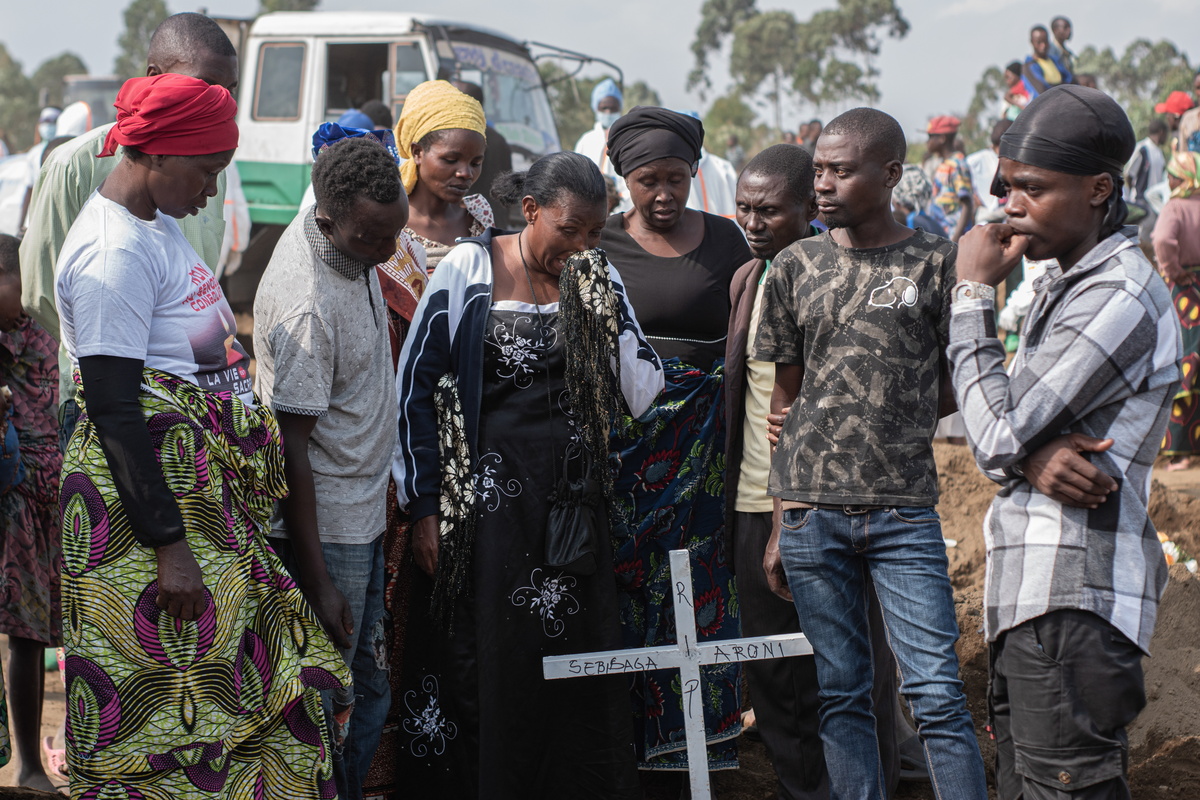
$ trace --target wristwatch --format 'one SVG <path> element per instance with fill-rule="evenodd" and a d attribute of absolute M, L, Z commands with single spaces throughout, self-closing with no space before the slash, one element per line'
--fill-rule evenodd
<path fill-rule="evenodd" d="M 964 279 L 957 282 L 952 288 L 952 302 L 954 303 L 978 300 L 983 300 L 989 302 L 995 302 L 996 292 L 994 287 L 983 283 Z"/>

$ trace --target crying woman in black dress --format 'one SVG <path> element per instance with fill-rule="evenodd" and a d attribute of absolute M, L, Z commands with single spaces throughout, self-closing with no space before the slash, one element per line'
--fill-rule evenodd
<path fill-rule="evenodd" d="M 546 540 L 551 498 L 567 455 L 580 462 L 589 437 L 579 431 L 565 372 L 577 340 L 566 341 L 558 280 L 572 255 L 596 246 L 606 215 L 606 186 L 592 161 L 573 153 L 557 153 L 537 161 L 526 174 L 500 176 L 492 193 L 520 206 L 528 224 L 520 234 L 504 235 L 495 230 L 458 244 L 439 265 L 418 307 L 401 356 L 397 382 L 401 446 L 395 472 L 399 497 L 414 519 L 413 547 L 417 564 L 405 662 L 403 729 L 408 741 L 401 770 L 412 796 L 478 798 L 639 798 L 628 709 L 628 682 L 619 676 L 547 681 L 542 678 L 542 656 L 612 649 L 619 645 L 616 592 L 606 529 L 597 539 L 597 569 L 589 576 L 548 565 Z M 618 357 L 619 392 L 628 413 L 642 415 L 663 386 L 662 364 L 642 336 L 616 272 L 608 266 Z M 606 452 L 590 454 L 604 466 Z"/>

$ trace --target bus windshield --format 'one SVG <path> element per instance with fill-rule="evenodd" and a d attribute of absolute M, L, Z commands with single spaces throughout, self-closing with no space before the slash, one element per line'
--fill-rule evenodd
<path fill-rule="evenodd" d="M 534 64 L 525 56 L 480 44 L 457 41 L 452 43 L 462 79 L 482 85 L 485 101 L 485 112 L 488 120 L 513 148 L 514 159 L 530 162 L 540 156 L 560 149 L 555 122 L 538 72 Z M 521 165 L 514 163 L 514 168 L 524 168 L 528 163 Z"/>

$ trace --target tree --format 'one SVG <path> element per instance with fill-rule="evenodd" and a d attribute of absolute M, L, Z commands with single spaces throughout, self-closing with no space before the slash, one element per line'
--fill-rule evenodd
<path fill-rule="evenodd" d="M 260 0 L 259 15 L 278 11 L 313 11 L 318 4 L 320 0 Z"/>
<path fill-rule="evenodd" d="M 87 74 L 88 70 L 82 60 L 75 53 L 65 52 L 42 63 L 33 74 L 32 81 L 38 96 L 38 102 L 42 105 L 51 105 L 61 108 L 63 104 L 64 77 L 70 75 Z"/>
<path fill-rule="evenodd" d="M 705 123 L 706 129 L 710 128 L 715 129 L 726 127 L 748 129 L 752 127 L 755 119 L 755 113 L 736 91 L 715 100 L 705 117 Z"/>
<path fill-rule="evenodd" d="M 1155 116 L 1154 105 L 1164 100 L 1169 93 L 1176 90 L 1190 91 L 1196 68 L 1172 42 L 1165 40 L 1154 42 L 1144 39 L 1139 39 L 1129 44 L 1119 60 L 1110 47 L 1099 50 L 1089 45 L 1076 57 L 1075 66 L 1076 74 L 1091 74 L 1097 77 L 1099 87 L 1114 97 L 1125 109 L 1138 135 L 1143 136 L 1149 123 Z"/>
<path fill-rule="evenodd" d="M 21 64 L 13 60 L 6 47 L 0 42 L 0 138 L 4 138 L 12 153 L 24 151 L 32 146 L 38 111 L 36 90 L 30 80 L 24 75 Z"/>
<path fill-rule="evenodd" d="M 799 66 L 796 51 L 793 45 L 798 39 L 799 26 L 791 12 L 771 11 L 750 17 L 735 28 L 730 62 L 730 74 L 739 82 L 739 89 L 752 96 L 763 84 L 767 83 L 766 99 L 773 105 L 775 129 L 782 130 L 782 109 L 791 76 Z"/>
<path fill-rule="evenodd" d="M 713 103 L 704 119 L 706 146 L 711 152 L 724 153 L 729 136 L 736 136 L 747 153 L 756 148 L 759 137 L 754 125 L 756 114 L 735 89 L 727 95 L 717 98 Z"/>
<path fill-rule="evenodd" d="M 661 106 L 662 102 L 659 93 L 643 81 L 638 80 L 626 87 L 624 91 L 624 109 L 628 110 L 636 106 Z"/>
<path fill-rule="evenodd" d="M 705 0 L 692 49 L 697 63 L 689 76 L 688 88 L 710 89 L 711 82 L 707 75 L 708 59 L 728 42 L 730 46 L 730 72 L 740 91 L 748 95 L 762 94 L 773 107 L 776 129 L 781 128 L 783 106 L 790 97 L 815 106 L 852 98 L 875 100 L 879 97 L 872 60 L 878 54 L 882 36 L 903 38 L 910 27 L 894 0 L 836 0 L 836 7 L 817 11 L 806 21 L 799 20 L 789 10 L 759 11 L 752 0 Z"/>
<path fill-rule="evenodd" d="M 164 0 L 133 0 L 124 12 L 125 30 L 118 39 L 120 53 L 114 63 L 114 72 L 123 80 L 144 74 L 149 46 L 153 32 L 169 14 Z"/>
<path fill-rule="evenodd" d="M 688 78 L 688 89 L 701 88 L 701 94 L 712 85 L 707 73 L 709 55 L 721 49 L 722 44 L 733 32 L 738 25 L 756 15 L 755 0 L 706 0 L 701 9 L 701 20 L 691 47 L 696 63 Z"/>
<path fill-rule="evenodd" d="M 990 66 L 983 74 L 975 87 L 973 98 L 963 119 L 960 134 L 969 152 L 979 149 L 990 143 L 991 125 L 996 121 L 989 112 L 998 107 L 1006 88 L 1003 79 L 1003 70 L 996 66 Z"/>
<path fill-rule="evenodd" d="M 582 134 L 595 125 L 594 113 L 590 104 L 591 92 L 598 83 L 608 77 L 576 78 L 552 62 L 544 61 L 538 67 L 547 88 L 561 144 L 566 149 L 571 149 Z M 624 87 L 624 108 L 627 110 L 637 105 L 661 105 L 660 95 L 643 81 L 638 81 Z"/>

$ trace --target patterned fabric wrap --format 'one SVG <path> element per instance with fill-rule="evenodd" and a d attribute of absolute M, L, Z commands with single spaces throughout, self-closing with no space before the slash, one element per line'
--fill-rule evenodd
<path fill-rule="evenodd" d="M 725 440 L 723 365 L 709 373 L 671 359 L 664 363 L 666 386 L 653 407 L 638 420 L 622 417 L 613 433 L 613 449 L 619 453 L 619 469 L 615 485 L 617 513 L 613 527 L 613 544 L 625 648 L 642 648 L 676 643 L 671 588 L 669 551 L 684 548 L 690 552 L 697 629 L 700 640 L 736 638 L 740 632 L 739 610 L 732 573 L 723 549 Z M 681 680 L 678 670 L 662 670 L 634 675 L 635 742 L 640 768 L 684 770 L 687 765 Z M 709 769 L 737 768 L 736 739 L 741 730 L 741 677 L 738 665 L 701 667 L 703 685 L 700 694 L 708 736 Z"/>
<path fill-rule="evenodd" d="M 963 210 L 963 201 L 972 197 L 974 191 L 964 153 L 956 152 L 938 162 L 928 173 L 933 189 L 933 202 L 935 207 L 943 213 L 948 223 L 947 229 L 952 231 L 956 225 Z"/>
<path fill-rule="evenodd" d="M 320 154 L 337 142 L 350 138 L 366 138 L 376 142 L 387 150 L 395 162 L 399 165 L 400 158 L 392 131 L 386 129 L 374 130 L 352 127 L 347 127 L 331 122 L 322 123 L 312 137 L 312 154 L 314 161 L 318 158 Z"/>
<path fill-rule="evenodd" d="M 438 420 L 439 450 L 443 473 L 440 506 L 438 563 L 430 610 L 436 620 L 450 628 L 456 603 L 469 592 L 476 523 L 476 496 L 472 464 L 461 403 L 459 399 L 456 379 L 453 373 L 447 373 L 440 378 L 435 389 L 434 400 Z"/>
<path fill-rule="evenodd" d="M 424 292 L 428 279 L 425 264 L 425 249 L 404 230 L 397 237 L 397 250 L 389 260 L 375 266 L 380 282 L 381 292 L 391 312 L 407 322 L 411 322 L 417 305 Z"/>
<path fill-rule="evenodd" d="M 612 422 L 623 406 L 620 394 L 619 324 L 619 301 L 608 272 L 608 260 L 603 250 L 593 249 L 572 256 L 560 276 L 560 316 L 564 338 L 573 345 L 567 348 L 565 379 L 576 421 L 583 443 L 591 453 L 607 453 Z M 611 502 L 613 495 L 612 471 L 601 470 L 599 476 L 604 496 Z"/>
<path fill-rule="evenodd" d="M 1172 302 L 1179 320 L 1184 354 L 1181 365 L 1182 379 L 1179 390 L 1173 398 L 1170 415 L 1162 444 L 1163 454 L 1178 456 L 1200 454 L 1200 389 L 1197 385 L 1197 372 L 1200 368 L 1200 286 L 1196 285 L 1200 277 L 1200 266 L 1184 267 L 1193 277 L 1192 283 L 1182 286 L 1168 281 L 1172 297 Z"/>
<path fill-rule="evenodd" d="M 914 210 L 921 212 L 926 211 L 933 199 L 933 186 L 921 168 L 914 164 L 905 164 L 899 182 L 893 190 L 893 198 L 895 202 Z"/>
<path fill-rule="evenodd" d="M 1196 153 L 1188 151 L 1176 151 L 1167 165 L 1167 174 L 1182 181 L 1179 185 L 1171 191 L 1170 197 L 1184 199 L 1192 196 L 1200 187 L 1200 158 Z"/>
<path fill-rule="evenodd" d="M 11 420 L 20 442 L 20 458 L 26 477 L 16 488 L 0 497 L 0 529 L 3 533 L 0 563 L 0 632 L 55 646 L 61 643 L 61 616 L 59 600 L 60 524 L 58 501 L 62 458 L 58 440 L 58 344 L 38 323 L 27 317 L 16 330 L 0 334 L 0 372 L 4 373 L 13 395 Z"/>
<path fill-rule="evenodd" d="M 65 452 L 61 496 L 63 527 L 62 597 L 68 715 L 66 735 L 72 797 L 157 798 L 234 797 L 332 798 L 336 795 L 318 690 L 350 684 L 349 671 L 264 537 L 274 502 L 286 494 L 281 443 L 276 419 L 264 407 L 246 407 L 234 394 L 207 392 L 177 376 L 146 369 L 139 399 L 158 459 L 182 512 L 189 543 L 204 576 L 207 607 L 196 621 L 176 620 L 157 609 L 156 555 L 134 539 L 80 389 L 81 418 Z"/>
<path fill-rule="evenodd" d="M 494 212 L 486 198 L 481 194 L 473 194 L 463 198 L 462 205 L 470 215 L 472 220 L 469 229 L 469 236 L 473 238 L 480 236 L 495 224 Z M 412 240 L 423 247 L 425 251 L 425 264 L 428 274 L 432 275 L 437 266 L 456 244 L 455 242 L 447 244 L 433 240 L 418 233 L 409 226 L 403 230 Z"/>

